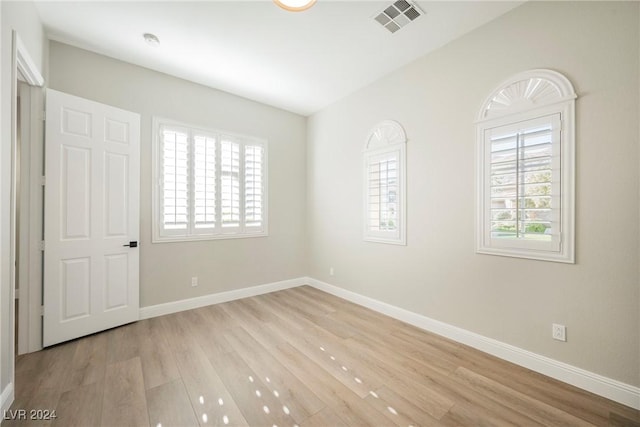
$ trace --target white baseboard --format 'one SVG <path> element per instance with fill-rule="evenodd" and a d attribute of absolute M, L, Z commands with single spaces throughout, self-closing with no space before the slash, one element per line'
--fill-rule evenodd
<path fill-rule="evenodd" d="M 307 284 L 313 287 L 428 331 L 467 345 L 497 357 L 609 399 L 631 407 L 640 410 L 640 388 L 630 385 L 534 353 L 424 316 L 344 289 L 312 278 L 306 278 Z"/>
<path fill-rule="evenodd" d="M 206 306 L 235 300 L 259 295 L 295 287 L 303 285 L 307 283 L 307 278 L 297 278 L 277 282 L 213 294 L 145 307 L 140 307 L 140 319 L 145 319 L 197 308 Z"/>
<path fill-rule="evenodd" d="M 10 382 L 4 389 L 0 395 L 0 410 L 3 415 L 10 407 L 13 402 L 14 398 L 14 389 L 13 382 Z"/>

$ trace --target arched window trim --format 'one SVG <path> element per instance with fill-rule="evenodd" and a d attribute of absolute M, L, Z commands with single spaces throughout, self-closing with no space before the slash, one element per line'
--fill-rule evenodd
<path fill-rule="evenodd" d="M 534 109 L 561 103 L 569 102 L 577 98 L 572 84 L 565 76 L 555 71 L 546 69 L 534 69 L 514 75 L 502 82 L 484 101 L 477 117 L 477 122 L 486 121 L 516 113 L 530 111 Z M 546 86 L 546 91 L 540 90 L 541 86 Z"/>
<path fill-rule="evenodd" d="M 365 150 L 375 149 L 395 144 L 405 144 L 407 140 L 406 134 L 403 128 L 397 121 L 389 120 L 383 120 L 371 129 L 367 137 L 365 146 Z"/>
<path fill-rule="evenodd" d="M 398 122 L 391 120 L 383 120 L 372 128 L 368 134 L 363 152 L 363 177 L 364 241 L 402 245 L 406 245 L 406 146 L 407 138 L 404 129 Z M 396 198 L 393 229 L 381 229 L 382 219 L 374 220 L 371 216 L 371 211 L 374 205 L 372 201 L 373 193 L 371 189 L 374 184 L 372 166 L 391 160 L 396 167 L 397 190 L 394 194 Z M 377 206 L 381 206 L 382 201 L 378 200 Z"/>
<path fill-rule="evenodd" d="M 476 249 L 478 253 L 570 263 L 575 263 L 575 182 L 575 101 L 577 97 L 570 81 L 563 75 L 552 70 L 538 69 L 519 73 L 507 79 L 489 94 L 481 106 L 477 118 L 476 160 L 477 164 L 477 224 Z M 554 246 L 546 247 L 536 242 L 520 241 L 513 244 L 493 237 L 491 231 L 491 186 L 490 182 L 491 154 L 487 147 L 488 135 L 496 130 L 533 122 L 545 117 L 558 117 L 558 128 L 554 138 L 554 152 L 558 153 L 557 170 L 553 172 L 553 197 L 556 202 L 553 213 L 557 218 L 558 223 L 554 232 Z M 519 208 L 518 217 L 524 214 L 525 208 Z"/>

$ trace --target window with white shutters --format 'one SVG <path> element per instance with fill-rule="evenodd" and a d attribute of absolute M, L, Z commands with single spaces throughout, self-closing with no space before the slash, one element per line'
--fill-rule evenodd
<path fill-rule="evenodd" d="M 391 121 L 385 121 L 380 123 L 370 132 L 364 154 L 364 220 L 365 224 L 364 235 L 365 241 L 406 245 L 405 180 L 405 151 L 406 139 L 404 131 L 398 123 Z"/>
<path fill-rule="evenodd" d="M 482 107 L 478 122 L 478 148 L 477 153 L 478 193 L 477 253 L 573 263 L 574 259 L 574 112 L 575 94 L 569 81 L 557 72 L 546 70 L 534 70 L 513 76 L 491 94 Z"/>
<path fill-rule="evenodd" d="M 153 242 L 263 236 L 267 234 L 266 200 L 267 162 L 267 144 L 264 140 L 212 130 L 205 130 L 168 120 L 154 118 L 154 187 Z"/>
<path fill-rule="evenodd" d="M 496 246 L 529 246 L 536 245 L 540 248 L 557 249 L 559 245 L 560 208 L 559 203 L 560 165 L 560 152 L 559 148 L 560 126 L 559 114 L 485 130 L 485 150 L 489 167 L 486 171 L 485 184 L 488 188 L 486 205 L 490 236 Z"/>

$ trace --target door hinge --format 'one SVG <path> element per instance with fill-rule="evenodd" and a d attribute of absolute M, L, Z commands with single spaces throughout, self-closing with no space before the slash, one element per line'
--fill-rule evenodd
<path fill-rule="evenodd" d="M 45 109 L 42 113 L 42 120 L 45 121 L 46 121 L 46 111 Z"/>
<path fill-rule="evenodd" d="M 40 316 L 44 316 L 44 305 L 41 305 L 40 308 Z"/>
<path fill-rule="evenodd" d="M 44 240 L 39 242 L 39 247 L 41 251 L 44 251 L 45 249 L 45 242 Z"/>
<path fill-rule="evenodd" d="M 42 177 L 41 175 L 40 184 L 43 186 L 47 185 L 46 184 L 46 177 L 43 175 Z"/>

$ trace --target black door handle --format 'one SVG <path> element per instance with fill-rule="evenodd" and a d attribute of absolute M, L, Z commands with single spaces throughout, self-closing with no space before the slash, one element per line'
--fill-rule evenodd
<path fill-rule="evenodd" d="M 134 248 L 138 246 L 138 242 L 136 241 L 130 241 L 129 244 L 122 245 L 125 247 L 129 247 Z"/>

